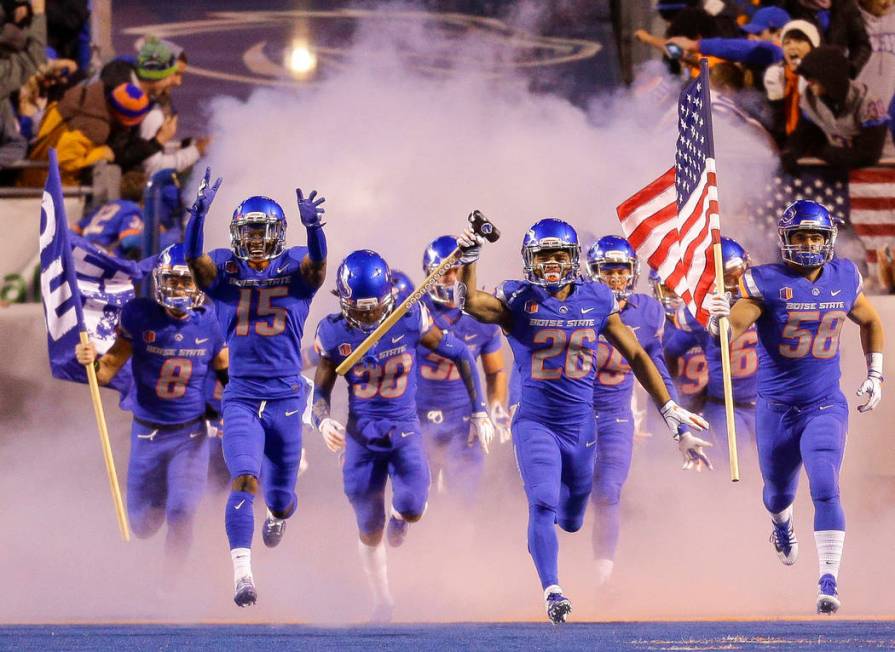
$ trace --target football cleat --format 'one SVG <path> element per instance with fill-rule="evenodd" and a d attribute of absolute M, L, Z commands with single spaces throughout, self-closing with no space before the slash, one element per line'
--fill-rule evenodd
<path fill-rule="evenodd" d="M 400 547 L 403 543 L 406 537 L 409 526 L 408 522 L 402 519 L 398 519 L 391 515 L 388 522 L 386 534 L 389 545 L 393 547 Z"/>
<path fill-rule="evenodd" d="M 841 604 L 838 595 L 836 578 L 831 574 L 824 574 L 820 579 L 818 584 L 819 586 L 816 607 L 818 614 L 826 614 L 830 615 L 837 612 Z"/>
<path fill-rule="evenodd" d="M 793 524 L 791 517 L 786 523 L 780 524 L 772 522 L 772 532 L 769 540 L 774 547 L 781 562 L 785 565 L 792 565 L 796 562 L 798 555 L 798 542 L 794 533 Z"/>
<path fill-rule="evenodd" d="M 559 592 L 553 592 L 548 594 L 545 600 L 546 611 L 549 620 L 553 625 L 565 623 L 568 615 L 572 610 L 571 601 Z"/>
<path fill-rule="evenodd" d="M 269 548 L 276 547 L 281 541 L 284 535 L 286 527 L 286 519 L 277 519 L 269 513 L 263 525 L 262 534 L 262 538 L 265 545 Z"/>
<path fill-rule="evenodd" d="M 255 604 L 257 599 L 257 594 L 253 580 L 250 574 L 239 579 L 236 584 L 235 590 L 234 601 L 238 607 L 243 607 L 250 606 Z"/>

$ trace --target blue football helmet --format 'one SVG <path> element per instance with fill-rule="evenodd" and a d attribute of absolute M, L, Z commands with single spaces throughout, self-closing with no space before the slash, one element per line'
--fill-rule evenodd
<path fill-rule="evenodd" d="M 796 200 L 785 209 L 778 222 L 778 242 L 783 260 L 801 267 L 820 267 L 832 258 L 838 229 L 827 208 L 821 204 L 810 200 Z M 826 241 L 822 246 L 794 245 L 791 241 L 792 235 L 800 231 L 822 233 Z"/>
<path fill-rule="evenodd" d="M 444 275 L 436 282 L 428 292 L 432 300 L 440 304 L 454 308 L 462 308 L 463 298 L 462 284 L 458 280 L 459 260 L 446 270 Z M 457 240 L 454 236 L 445 235 L 435 239 L 425 249 L 422 262 L 423 271 L 428 275 L 452 253 L 458 246 Z"/>
<path fill-rule="evenodd" d="M 349 254 L 341 263 L 337 272 L 337 289 L 342 313 L 350 326 L 365 332 L 371 332 L 384 321 L 394 305 L 395 298 L 389 266 L 379 254 L 371 250 L 358 250 Z"/>
<path fill-rule="evenodd" d="M 231 246 L 236 256 L 244 260 L 257 261 L 269 260 L 281 254 L 285 245 L 286 218 L 282 208 L 276 201 L 264 196 L 252 196 L 242 202 L 234 212 L 230 224 Z"/>
<path fill-rule="evenodd" d="M 415 287 L 413 282 L 408 275 L 401 271 L 394 269 L 391 272 L 392 283 L 395 294 L 395 303 L 400 304 L 414 291 Z"/>
<path fill-rule="evenodd" d="M 601 238 L 590 247 L 587 253 L 587 262 L 588 274 L 592 280 L 605 284 L 612 290 L 617 300 L 627 299 L 633 292 L 639 277 L 640 265 L 636 251 L 624 237 L 609 235 Z M 626 270 L 629 274 L 625 277 L 611 274 L 615 270 Z"/>
<path fill-rule="evenodd" d="M 202 304 L 205 296 L 196 286 L 190 269 L 186 261 L 183 245 L 178 243 L 169 246 L 160 252 L 152 272 L 154 288 L 154 297 L 157 303 L 176 312 L 186 312 Z"/>
<path fill-rule="evenodd" d="M 683 303 L 683 301 L 672 289 L 667 287 L 661 279 L 656 271 L 651 269 L 648 278 L 654 296 L 662 305 L 665 313 L 667 317 L 673 318 Z"/>
<path fill-rule="evenodd" d="M 523 273 L 526 280 L 534 284 L 553 290 L 559 289 L 576 279 L 579 272 L 580 246 L 576 230 L 569 224 L 562 220 L 554 218 L 544 218 L 533 225 L 525 234 L 522 245 Z M 548 261 L 536 262 L 539 253 L 559 250 L 567 252 L 571 262 L 561 263 Z"/>
<path fill-rule="evenodd" d="M 726 291 L 735 297 L 739 297 L 739 281 L 742 276 L 750 264 L 750 259 L 748 254 L 744 248 L 736 241 L 727 237 L 721 237 L 720 240 L 724 273 L 724 281 Z"/>

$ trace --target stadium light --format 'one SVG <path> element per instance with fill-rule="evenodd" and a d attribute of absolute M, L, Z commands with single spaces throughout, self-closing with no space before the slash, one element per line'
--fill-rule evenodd
<path fill-rule="evenodd" d="M 286 64 L 287 67 L 293 75 L 299 78 L 306 78 L 312 75 L 317 67 L 317 55 L 312 51 L 307 42 L 299 40 L 294 40 L 290 49 L 287 53 Z"/>

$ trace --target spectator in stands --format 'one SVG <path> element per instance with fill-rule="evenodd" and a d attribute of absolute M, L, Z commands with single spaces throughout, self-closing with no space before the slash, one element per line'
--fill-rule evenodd
<path fill-rule="evenodd" d="M 54 58 L 68 59 L 76 62 L 76 73 L 72 73 L 74 80 L 78 81 L 88 76 L 91 56 L 90 39 L 90 9 L 88 0 L 49 0 L 46 10 L 47 18 L 48 44 L 53 51 Z"/>
<path fill-rule="evenodd" d="M 19 125 L 23 137 L 29 142 L 34 139 L 48 103 L 58 101 L 70 86 L 77 69 L 77 63 L 67 59 L 49 59 L 26 83 L 18 92 L 17 104 Z"/>
<path fill-rule="evenodd" d="M 3 44 L 0 48 L 0 99 L 6 99 L 14 92 L 23 86 L 46 60 L 45 51 L 47 41 L 46 30 L 46 21 L 44 13 L 44 0 L 35 0 L 31 3 L 15 2 L 11 8 L 5 2 L 0 7 L 0 34 Z"/>
<path fill-rule="evenodd" d="M 12 102 L 8 99 L 0 100 L 0 169 L 4 169 L 25 158 L 27 150 L 27 141 L 20 131 L 18 121 L 13 108 Z"/>
<path fill-rule="evenodd" d="M 712 95 L 712 103 L 713 115 L 725 120 L 735 128 L 749 130 L 756 138 L 756 142 L 764 143 L 770 151 L 776 155 L 778 147 L 762 121 L 768 119 L 760 93 L 746 88 L 744 70 L 737 64 L 723 60 L 710 69 L 709 78 Z"/>
<path fill-rule="evenodd" d="M 176 56 L 166 44 L 154 37 L 148 37 L 144 42 L 136 57 L 128 56 L 117 57 L 105 65 L 100 72 L 100 78 L 106 87 L 107 92 L 123 83 L 131 83 L 138 86 L 154 101 L 158 100 L 170 85 L 178 83 L 177 73 L 178 69 Z"/>
<path fill-rule="evenodd" d="M 797 170 L 797 159 L 804 156 L 816 156 L 837 168 L 850 169 L 874 165 L 880 159 L 887 129 L 888 117 L 881 100 L 868 91 L 866 84 L 849 79 L 850 64 L 839 48 L 834 46 L 822 46 L 807 53 L 796 72 L 808 82 L 800 100 L 800 106 L 803 116 L 794 132 L 788 138 L 781 160 L 785 170 L 791 173 Z"/>
<path fill-rule="evenodd" d="M 838 46 L 847 53 L 849 64 L 849 74 L 852 79 L 856 78 L 871 54 L 871 46 L 863 20 L 855 0 L 786 0 L 784 5 L 793 19 L 801 19 L 812 22 L 818 29 L 825 44 Z"/>
<path fill-rule="evenodd" d="M 131 84 L 120 84 L 107 98 L 101 80 L 88 84 L 81 84 L 70 89 L 58 103 L 48 106 L 40 127 L 38 135 L 29 157 L 33 160 L 47 160 L 50 146 L 57 149 L 62 184 L 78 184 L 84 170 L 103 160 L 113 162 L 115 155 L 111 147 L 107 144 L 114 126 L 132 127 L 138 124 L 149 110 L 149 99 L 142 90 Z M 22 185 L 42 186 L 46 177 L 46 171 L 30 169 L 23 172 Z"/>
<path fill-rule="evenodd" d="M 72 227 L 72 231 L 82 236 L 89 241 L 117 257 L 136 259 L 141 257 L 141 238 L 143 230 L 143 200 L 147 177 L 142 171 L 134 170 L 123 175 L 121 180 L 120 199 L 108 202 L 82 217 L 78 224 Z"/>
<path fill-rule="evenodd" d="M 764 76 L 764 87 L 773 115 L 771 131 L 778 144 L 782 145 L 795 130 L 800 118 L 801 83 L 796 70 L 806 55 L 821 44 L 819 30 L 811 23 L 804 20 L 795 20 L 786 24 L 781 31 L 781 40 L 783 60 L 768 67 Z"/>
<path fill-rule="evenodd" d="M 672 73 L 676 75 L 682 73 L 682 65 L 686 66 L 687 75 L 693 75 L 698 74 L 698 57 L 685 51 L 676 51 L 667 47 L 667 43 L 675 37 L 682 37 L 694 41 L 720 36 L 720 31 L 713 17 L 703 9 L 686 8 L 677 12 L 666 30 L 665 38 L 660 38 L 643 29 L 635 31 L 634 36 L 637 40 L 656 49 L 664 55 Z M 718 59 L 710 59 L 710 64 L 714 64 Z"/>
<path fill-rule="evenodd" d="M 895 0 L 859 0 L 860 11 L 871 43 L 872 53 L 857 79 L 866 84 L 871 92 L 878 96 L 888 108 L 890 119 L 890 136 L 895 134 Z M 892 136 L 887 141 L 884 156 L 895 156 Z"/>

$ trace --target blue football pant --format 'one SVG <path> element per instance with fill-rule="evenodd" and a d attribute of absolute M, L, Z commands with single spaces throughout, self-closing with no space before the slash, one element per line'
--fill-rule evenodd
<path fill-rule="evenodd" d="M 612 410 L 600 410 L 595 414 L 597 434 L 596 453 L 592 499 L 594 506 L 593 551 L 596 559 L 614 559 L 619 536 L 620 524 L 620 498 L 622 488 L 628 476 L 632 459 L 634 427 L 634 420 L 628 402 L 623 408 Z"/>
<path fill-rule="evenodd" d="M 575 532 L 581 528 L 592 487 L 596 446 L 594 422 L 592 418 L 585 418 L 578 431 L 557 433 L 549 426 L 526 417 L 520 418 L 518 412 L 512 426 L 515 455 L 529 504 L 528 548 L 535 565 L 543 588 L 558 583 L 558 545 L 555 524 L 569 532 Z"/>
<path fill-rule="evenodd" d="M 710 429 L 704 433 L 695 433 L 696 435 L 713 443 L 715 451 L 721 451 L 717 454 L 722 454 L 727 446 L 727 421 L 724 403 L 707 400 L 702 411 L 702 416 L 710 423 Z M 755 408 L 735 407 L 734 412 L 738 454 L 741 457 L 751 457 L 754 449 L 756 422 Z"/>
<path fill-rule="evenodd" d="M 484 468 L 484 452 L 477 442 L 471 446 L 467 444 L 470 425 L 468 407 L 461 411 L 448 411 L 432 410 L 419 413 L 425 447 L 428 458 L 431 477 L 436 478 L 441 471 L 449 493 L 459 496 L 466 503 L 474 503 Z"/>
<path fill-rule="evenodd" d="M 184 427 L 169 429 L 156 429 L 134 421 L 132 425 L 130 454 L 127 483 L 127 507 L 130 524 L 136 536 L 142 538 L 151 537 L 167 521 L 166 551 L 180 557 L 186 553 L 192 541 L 193 519 L 205 489 L 208 470 L 209 448 L 204 421 L 196 421 Z"/>
<path fill-rule="evenodd" d="M 211 490 L 215 492 L 221 492 L 227 490 L 230 485 L 230 474 L 227 468 L 223 453 L 222 437 L 220 435 L 223 431 L 223 424 L 219 421 L 215 421 L 210 424 L 220 433 L 216 436 L 209 436 L 209 466 L 208 483 Z"/>
<path fill-rule="evenodd" d="M 306 402 L 304 396 L 267 400 L 255 400 L 227 397 L 226 392 L 222 404 L 224 424 L 223 453 L 231 478 L 250 476 L 259 479 L 267 507 L 280 518 L 289 518 L 297 507 L 295 487 L 302 449 L 302 415 Z M 251 546 L 254 523 L 252 499 L 244 492 L 232 490 L 226 506 L 225 522 L 231 549 Z"/>
<path fill-rule="evenodd" d="M 427 503 L 430 476 L 421 436 L 418 430 L 411 435 L 401 438 L 390 451 L 372 451 L 349 435 L 347 436 L 343 464 L 343 478 L 344 490 L 354 510 L 359 532 L 365 536 L 375 535 L 382 532 L 386 521 L 385 500 L 385 488 L 387 479 L 391 478 L 392 490 L 392 503 L 395 510 L 404 517 L 415 520 L 422 516 Z"/>
<path fill-rule="evenodd" d="M 841 391 L 811 404 L 797 407 L 767 400 L 759 397 L 756 412 L 757 440 L 760 468 L 764 482 L 763 501 L 767 510 L 774 513 L 782 511 L 794 502 L 800 468 L 804 464 L 815 509 L 814 530 L 845 530 L 845 517 L 840 503 L 839 476 L 846 442 L 848 415 L 848 405 Z"/>

